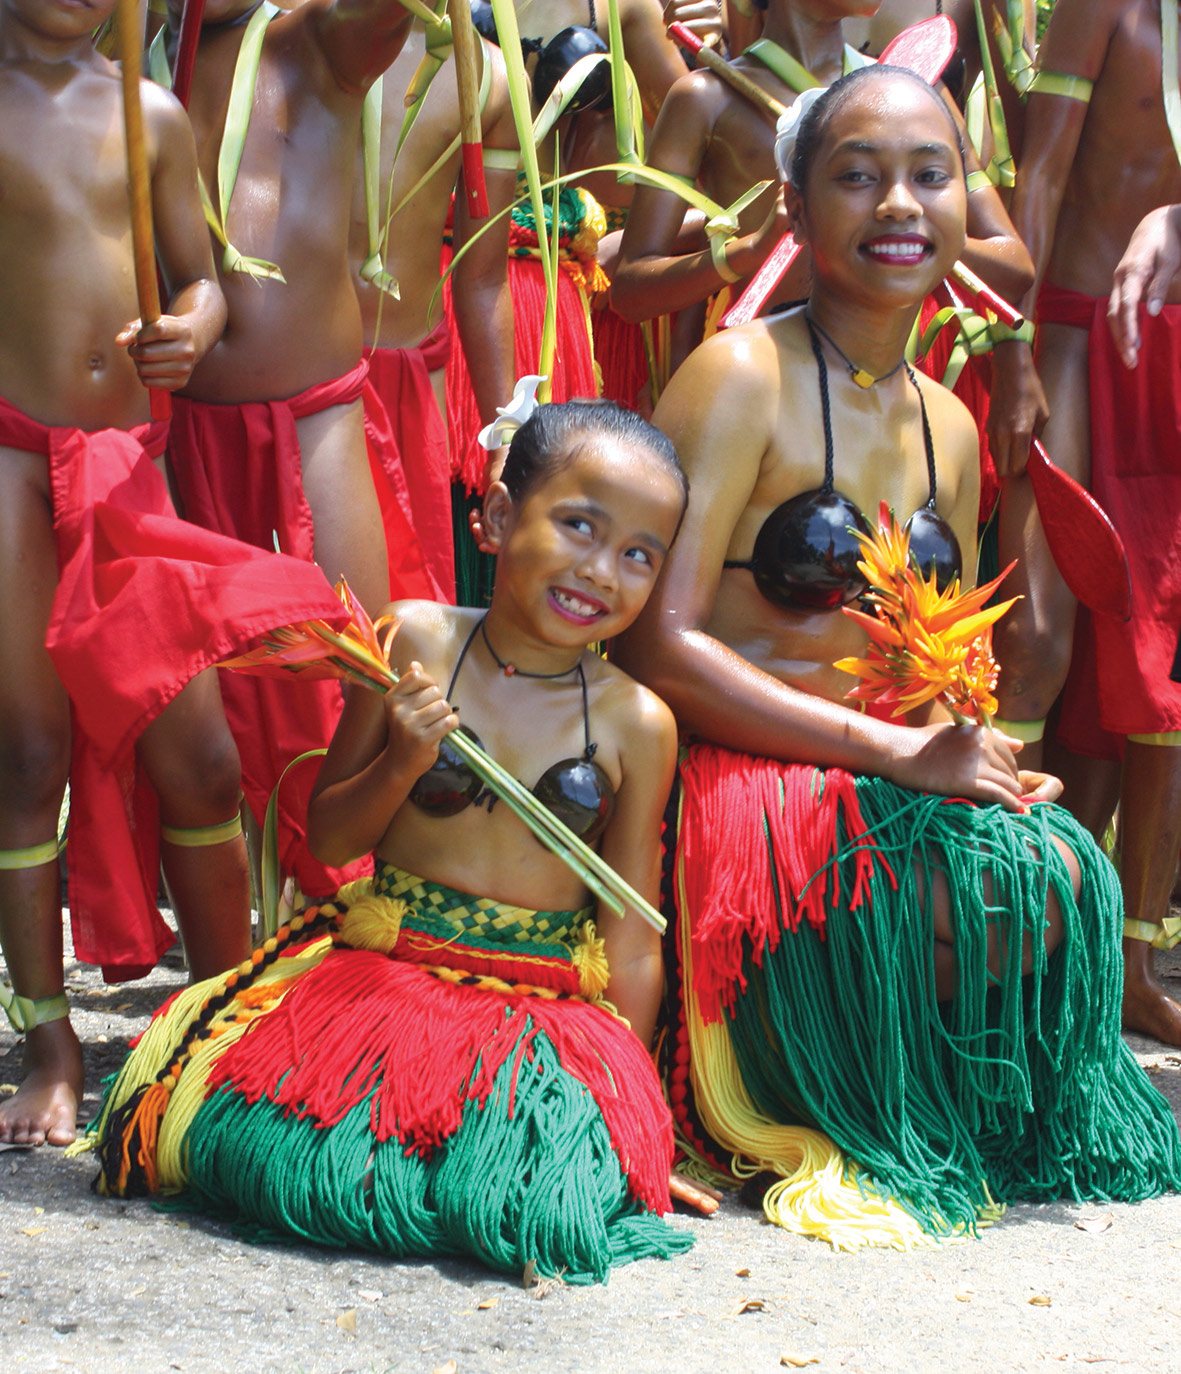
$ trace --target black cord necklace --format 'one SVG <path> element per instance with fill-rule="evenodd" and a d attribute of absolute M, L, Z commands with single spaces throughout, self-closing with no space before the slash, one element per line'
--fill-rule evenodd
<path fill-rule="evenodd" d="M 486 616 L 479 621 L 479 628 L 482 639 L 490 655 L 504 676 L 509 677 L 517 676 L 542 680 L 552 680 L 567 676 L 581 668 L 582 657 L 581 652 L 578 660 L 568 668 L 552 673 L 535 672 L 519 669 L 513 662 L 502 659 L 491 644 L 486 628 Z"/>
<path fill-rule="evenodd" d="M 901 370 L 905 363 L 905 356 L 887 372 L 876 377 L 867 370 L 856 365 L 826 330 L 817 322 L 809 311 L 805 311 L 805 318 L 810 326 L 834 349 L 844 363 L 853 382 L 861 389 L 866 390 L 878 383 L 889 379 Z"/>

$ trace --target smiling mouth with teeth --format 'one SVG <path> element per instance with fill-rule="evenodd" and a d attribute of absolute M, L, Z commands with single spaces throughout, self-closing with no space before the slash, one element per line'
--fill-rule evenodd
<path fill-rule="evenodd" d="M 918 260 L 933 251 L 933 246 L 925 240 L 910 239 L 912 240 L 880 240 L 864 244 L 861 251 L 870 256 L 912 261 Z"/>
<path fill-rule="evenodd" d="M 550 593 L 557 605 L 572 614 L 586 619 L 604 614 L 604 608 L 597 604 L 586 601 L 558 588 L 553 588 Z"/>

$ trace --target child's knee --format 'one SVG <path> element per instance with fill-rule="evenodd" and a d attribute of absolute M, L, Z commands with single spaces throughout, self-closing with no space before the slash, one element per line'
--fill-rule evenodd
<path fill-rule="evenodd" d="M 207 825 L 227 819 L 238 811 L 241 797 L 241 769 L 239 753 L 227 728 L 211 738 L 186 739 L 168 758 L 157 762 L 152 781 L 160 797 L 162 814 L 166 822 L 175 825 Z"/>
<path fill-rule="evenodd" d="M 38 719 L 27 712 L 0 727 L 0 810 L 29 815 L 42 811 L 50 812 L 55 822 L 69 774 L 70 745 L 67 721 L 56 722 Z"/>

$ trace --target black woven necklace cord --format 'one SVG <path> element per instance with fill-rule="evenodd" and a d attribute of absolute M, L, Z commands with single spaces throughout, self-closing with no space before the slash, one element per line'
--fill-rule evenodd
<path fill-rule="evenodd" d="M 569 667 L 557 672 L 545 673 L 522 670 L 510 661 L 502 659 L 493 646 L 487 633 L 486 616 L 480 620 L 478 627 L 483 641 L 490 655 L 502 673 L 507 677 L 519 676 L 525 678 L 544 680 L 554 680 L 570 675 L 581 668 L 582 655 Z"/>
<path fill-rule="evenodd" d="M 876 377 L 867 370 L 856 365 L 826 330 L 816 322 L 809 312 L 805 312 L 805 317 L 809 324 L 836 352 L 843 361 L 853 382 L 861 389 L 867 389 L 880 382 L 885 381 L 894 376 L 904 366 L 905 356 L 887 372 Z"/>
<path fill-rule="evenodd" d="M 818 336 L 825 333 L 806 311 L 804 317 L 817 366 L 822 407 L 822 415 L 825 443 L 825 475 L 822 490 L 830 493 L 834 488 L 834 447 L 827 365 Z M 933 439 L 923 393 L 913 369 L 904 357 L 888 376 L 905 367 L 907 376 L 917 395 L 919 403 L 929 484 L 929 495 L 927 505 L 932 510 L 936 509 L 937 487 Z"/>

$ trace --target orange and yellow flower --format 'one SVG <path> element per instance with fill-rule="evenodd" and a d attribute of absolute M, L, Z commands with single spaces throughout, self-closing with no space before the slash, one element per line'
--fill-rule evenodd
<path fill-rule="evenodd" d="M 870 536 L 857 533 L 864 555 L 858 566 L 870 585 L 865 598 L 872 606 L 872 614 L 849 607 L 843 611 L 867 633 L 868 645 L 865 657 L 841 659 L 833 666 L 860 679 L 847 697 L 888 709 L 895 718 L 929 702 L 939 701 L 958 717 L 980 722 L 995 714 L 998 668 L 992 653 L 991 628 L 1018 597 L 988 607 L 986 603 L 1013 565 L 992 581 L 961 594 L 959 578 L 940 592 L 933 572 L 925 578 L 914 565 L 909 552 L 909 536 L 883 502 L 879 514 L 879 530 Z"/>

